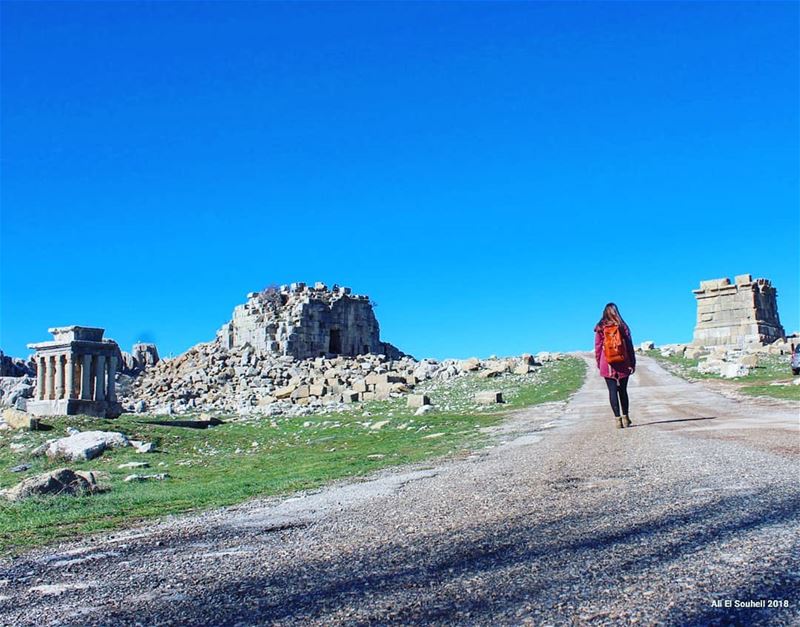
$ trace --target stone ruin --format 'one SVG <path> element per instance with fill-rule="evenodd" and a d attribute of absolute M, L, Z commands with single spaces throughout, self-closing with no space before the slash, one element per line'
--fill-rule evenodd
<path fill-rule="evenodd" d="M 373 305 L 368 296 L 352 294 L 350 288 L 334 285 L 331 289 L 319 282 L 312 287 L 299 283 L 268 288 L 260 292 L 249 292 L 247 302 L 234 308 L 232 320 L 224 325 L 217 333 L 218 340 L 227 350 L 248 345 L 260 354 L 292 357 L 298 360 L 321 357 L 345 356 L 350 357 L 368 354 L 380 354 L 396 359 L 403 355 L 396 347 L 380 340 L 379 325 L 373 310 Z"/>
<path fill-rule="evenodd" d="M 769 280 L 761 278 L 753 280 L 750 274 L 737 275 L 733 283 L 727 278 L 702 281 L 699 289 L 693 290 L 697 303 L 697 324 L 694 331 L 693 342 L 694 346 L 736 346 L 741 347 L 752 344 L 768 344 L 784 338 L 785 333 L 779 319 L 776 296 L 777 292 Z"/>
<path fill-rule="evenodd" d="M 26 410 L 33 415 L 69 415 L 82 414 L 99 417 L 118 417 L 123 409 L 117 401 L 115 386 L 115 377 L 118 364 L 119 347 L 113 340 L 103 339 L 104 329 L 76 326 L 49 328 L 55 340 L 27 345 L 36 351 L 35 357 L 37 378 L 34 399 L 27 402 Z"/>

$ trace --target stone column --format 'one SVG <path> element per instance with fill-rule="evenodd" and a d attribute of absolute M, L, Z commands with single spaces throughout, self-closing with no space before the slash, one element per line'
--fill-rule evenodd
<path fill-rule="evenodd" d="M 46 369 L 45 362 L 45 358 L 41 356 L 37 356 L 37 400 L 45 400 L 45 395 L 46 379 L 45 375 Z"/>
<path fill-rule="evenodd" d="M 84 400 L 91 400 L 91 367 L 92 357 L 89 353 L 82 356 L 81 377 L 81 389 L 80 398 Z"/>
<path fill-rule="evenodd" d="M 44 359 L 45 359 L 45 395 L 44 400 L 49 400 L 53 398 L 54 392 L 54 364 L 53 357 L 47 354 Z"/>
<path fill-rule="evenodd" d="M 69 399 L 75 398 L 75 380 L 74 376 L 75 372 L 75 364 L 72 353 L 68 353 L 66 356 L 65 386 L 66 388 L 64 398 Z"/>
<path fill-rule="evenodd" d="M 113 402 L 117 401 L 115 390 L 115 377 L 117 365 L 117 356 L 110 356 L 108 362 L 107 396 L 108 401 Z"/>
<path fill-rule="evenodd" d="M 55 368 L 55 399 L 58 400 L 64 398 L 64 384 L 65 380 L 64 357 L 61 353 L 54 356 Z"/>
<path fill-rule="evenodd" d="M 106 372 L 105 355 L 97 355 L 96 358 L 95 385 L 95 391 L 94 400 L 99 401 L 105 400 L 105 380 Z"/>

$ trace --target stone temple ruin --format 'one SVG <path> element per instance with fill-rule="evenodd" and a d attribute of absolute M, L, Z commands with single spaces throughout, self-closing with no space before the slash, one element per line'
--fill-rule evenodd
<path fill-rule="evenodd" d="M 699 289 L 693 290 L 697 303 L 697 324 L 694 331 L 693 344 L 697 346 L 737 346 L 742 347 L 748 344 L 768 344 L 785 337 L 785 333 L 779 319 L 776 296 L 777 292 L 769 280 L 761 278 L 753 280 L 750 274 L 737 275 L 733 283 L 727 278 L 702 281 Z"/>
<path fill-rule="evenodd" d="M 99 328 L 69 326 L 49 329 L 55 340 L 27 345 L 36 351 L 35 358 L 37 377 L 35 398 L 27 402 L 26 411 L 35 415 L 69 415 L 82 414 L 99 417 L 118 417 L 123 409 L 117 401 L 115 386 L 115 377 L 118 364 L 119 347 L 113 340 L 103 339 L 104 330 Z"/>
<path fill-rule="evenodd" d="M 331 290 L 324 283 L 316 283 L 313 288 L 301 282 L 248 293 L 248 301 L 234 309 L 232 320 L 224 325 L 217 333 L 218 340 L 227 349 L 249 345 L 259 353 L 303 359 L 331 356 L 353 356 L 365 354 L 383 354 L 390 358 L 397 358 L 403 355 L 396 347 L 380 340 L 379 326 L 369 296 L 351 294 L 350 288 L 335 286 Z"/>

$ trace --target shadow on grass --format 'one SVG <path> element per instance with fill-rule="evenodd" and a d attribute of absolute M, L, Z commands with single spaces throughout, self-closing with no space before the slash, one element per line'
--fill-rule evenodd
<path fill-rule="evenodd" d="M 143 606 L 108 604 L 93 622 L 84 615 L 79 624 L 133 625 L 144 616 L 150 624 L 226 625 L 299 624 L 341 621 L 356 624 L 518 623 L 526 616 L 541 611 L 540 620 L 577 619 L 582 610 L 608 607 L 609 591 L 626 578 L 651 576 L 665 598 L 675 576 L 683 570 L 682 560 L 705 559 L 693 555 L 714 544 L 734 541 L 742 535 L 800 522 L 800 496 L 780 497 L 765 489 L 753 495 L 734 495 L 629 523 L 611 512 L 551 517 L 539 510 L 516 516 L 499 523 L 464 528 L 457 533 L 436 533 L 332 554 L 324 559 L 298 558 L 289 564 L 255 573 L 243 571 L 233 582 L 228 576 L 169 602 L 154 600 Z M 651 610 L 644 620 L 668 625 L 703 624 L 775 624 L 776 613 L 746 613 L 737 608 L 712 608 L 706 595 L 717 594 L 724 599 L 740 593 L 748 598 L 781 598 L 796 585 L 779 562 L 773 566 L 766 560 L 757 574 L 741 580 L 739 590 L 702 590 L 681 600 L 680 607 Z M 163 548 L 137 546 L 134 553 L 153 562 L 162 557 Z M 262 530 L 243 531 L 236 539 L 240 544 L 259 543 Z M 797 607 L 784 611 L 785 625 L 797 618 Z M 290 531 L 280 541 L 303 541 Z M 637 597 L 628 599 L 629 607 L 636 608 Z M 517 614 L 527 603 L 533 610 Z M 211 529 L 207 541 L 215 541 Z"/>

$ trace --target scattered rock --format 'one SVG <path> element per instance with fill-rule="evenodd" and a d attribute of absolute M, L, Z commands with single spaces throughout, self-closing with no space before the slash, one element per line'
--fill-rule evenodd
<path fill-rule="evenodd" d="M 151 442 L 144 442 L 135 440 L 131 440 L 130 443 L 135 449 L 137 453 L 151 453 L 155 451 L 155 444 Z"/>
<path fill-rule="evenodd" d="M 4 491 L 5 498 L 11 501 L 17 501 L 34 496 L 55 495 L 69 495 L 73 496 L 95 492 L 99 489 L 94 473 L 88 472 L 76 472 L 68 468 L 63 468 L 25 479 L 16 486 Z"/>
<path fill-rule="evenodd" d="M 167 473 L 159 473 L 157 474 L 151 474 L 147 475 L 133 474 L 125 477 L 124 482 L 132 482 L 157 481 L 161 481 L 170 477 Z"/>
<path fill-rule="evenodd" d="M 416 409 L 414 416 L 421 416 L 425 415 L 434 411 L 434 407 L 431 405 L 424 405 Z"/>
<path fill-rule="evenodd" d="M 74 461 L 81 460 L 89 460 L 98 456 L 108 448 L 124 447 L 130 444 L 127 438 L 124 434 L 116 432 L 92 431 L 86 431 L 55 440 L 50 442 L 45 451 L 47 456 L 51 458 L 63 458 Z"/>
<path fill-rule="evenodd" d="M 732 362 L 730 363 L 724 363 L 720 370 L 720 375 L 724 378 L 736 378 L 746 376 L 749 374 L 749 368 L 741 363 L 737 362 Z"/>
<path fill-rule="evenodd" d="M 407 397 L 407 406 L 410 408 L 416 408 L 431 404 L 430 398 L 426 395 L 422 394 L 412 394 Z"/>
<path fill-rule="evenodd" d="M 11 428 L 16 429 L 37 430 L 39 427 L 39 419 L 31 415 L 13 408 L 8 408 L 3 410 L 2 417 L 4 422 Z"/>
<path fill-rule="evenodd" d="M 148 462 L 129 462 L 118 465 L 117 469 L 124 469 L 145 468 L 151 466 Z"/>
<path fill-rule="evenodd" d="M 31 464 L 27 463 L 23 463 L 15 466 L 10 469 L 10 472 L 15 473 L 28 471 L 31 467 Z"/>
<path fill-rule="evenodd" d="M 494 391 L 483 391 L 475 394 L 474 397 L 475 402 L 481 404 L 495 404 L 504 402 L 502 392 Z"/>

